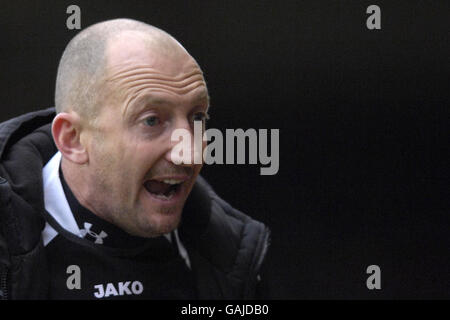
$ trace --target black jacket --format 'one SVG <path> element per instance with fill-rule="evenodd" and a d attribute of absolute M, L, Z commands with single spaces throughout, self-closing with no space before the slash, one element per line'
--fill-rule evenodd
<path fill-rule="evenodd" d="M 42 179 L 42 168 L 57 151 L 51 135 L 51 122 L 55 115 L 54 108 L 26 114 L 0 124 L 0 299 L 46 299 L 48 295 L 49 276 L 45 252 L 41 236 L 45 223 L 43 216 L 45 212 Z M 257 285 L 257 277 L 269 244 L 269 230 L 262 224 L 233 208 L 216 194 L 203 178 L 199 177 L 186 203 L 183 213 L 183 221 L 179 229 L 180 236 L 188 252 L 197 280 L 197 291 L 200 299 L 254 299 Z"/>

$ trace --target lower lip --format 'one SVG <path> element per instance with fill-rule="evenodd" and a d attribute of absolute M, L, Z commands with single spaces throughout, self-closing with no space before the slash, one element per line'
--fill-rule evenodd
<path fill-rule="evenodd" d="M 172 198 L 164 199 L 160 198 L 155 195 L 151 193 L 144 187 L 144 189 L 146 193 L 152 200 L 153 201 L 157 202 L 161 205 L 166 206 L 173 206 L 175 205 L 181 200 L 184 193 L 186 182 L 184 182 L 179 186 L 177 190 L 171 197 Z"/>

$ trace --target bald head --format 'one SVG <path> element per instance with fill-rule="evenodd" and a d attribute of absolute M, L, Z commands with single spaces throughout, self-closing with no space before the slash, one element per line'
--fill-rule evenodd
<path fill-rule="evenodd" d="M 177 129 L 194 130 L 194 121 L 200 121 L 204 125 L 209 105 L 208 93 L 203 73 L 197 63 L 178 42 L 164 31 L 137 21 L 121 19 L 97 24 L 81 32 L 67 46 L 59 66 L 56 87 L 56 105 L 58 113 L 52 122 L 52 134 L 56 145 L 62 156 L 61 167 L 68 185 L 81 204 L 97 215 L 131 234 L 143 237 L 154 237 L 170 232 L 178 226 L 184 204 L 201 168 L 201 164 L 191 163 L 181 165 L 171 157 L 175 146 L 171 136 Z M 148 181 L 159 180 L 170 177 L 183 180 L 182 186 L 166 197 L 149 189 Z"/>
<path fill-rule="evenodd" d="M 179 55 L 188 55 L 187 51 L 169 34 L 162 30 L 138 21 L 127 19 L 117 19 L 99 23 L 89 27 L 81 32 L 69 42 L 60 61 L 57 75 L 55 93 L 55 105 L 57 113 L 73 110 L 82 117 L 90 120 L 94 119 L 99 111 L 99 104 L 104 92 L 103 87 L 108 68 L 117 61 L 125 62 L 138 53 L 129 48 L 138 48 L 142 52 L 142 48 L 156 56 L 162 56 L 175 58 Z M 119 52 L 110 58 L 110 51 Z M 118 45 L 124 48 L 124 50 L 117 50 Z M 139 46 L 128 45 L 138 42 Z"/>

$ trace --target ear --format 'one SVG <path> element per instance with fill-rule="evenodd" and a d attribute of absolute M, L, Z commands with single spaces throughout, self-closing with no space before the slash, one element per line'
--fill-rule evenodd
<path fill-rule="evenodd" d="M 62 112 L 56 115 L 52 124 L 52 132 L 53 138 L 57 147 L 64 157 L 70 161 L 79 164 L 85 164 L 88 160 L 88 155 L 86 147 L 82 143 L 80 138 L 81 130 L 81 120 L 78 114 L 72 111 L 73 112 Z"/>

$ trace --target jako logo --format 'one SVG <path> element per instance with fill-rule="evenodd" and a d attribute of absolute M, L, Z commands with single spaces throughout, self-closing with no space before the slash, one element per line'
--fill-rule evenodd
<path fill-rule="evenodd" d="M 140 295 L 144 289 L 142 283 L 139 281 L 133 281 L 132 284 L 131 281 L 121 282 L 117 284 L 118 286 L 118 291 L 113 283 L 106 283 L 106 290 L 102 284 L 93 286 L 99 291 L 93 293 L 96 298 L 105 298 L 111 296 L 117 296 L 132 295 L 132 294 L 136 295 Z M 129 286 L 131 282 L 131 287 Z"/>

